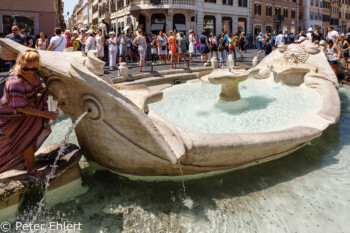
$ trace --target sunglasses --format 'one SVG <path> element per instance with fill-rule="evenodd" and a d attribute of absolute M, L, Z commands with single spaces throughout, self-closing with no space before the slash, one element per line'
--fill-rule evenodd
<path fill-rule="evenodd" d="M 22 70 L 25 71 L 36 71 L 39 69 L 36 67 L 32 68 L 22 67 Z"/>

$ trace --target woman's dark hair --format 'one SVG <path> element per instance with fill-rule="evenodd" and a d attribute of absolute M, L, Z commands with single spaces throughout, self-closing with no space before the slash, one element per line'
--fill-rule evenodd
<path fill-rule="evenodd" d="M 326 43 L 329 43 L 327 44 L 333 46 L 334 44 L 332 40 L 330 40 Z"/>
<path fill-rule="evenodd" d="M 202 30 L 202 35 L 207 35 L 207 31 L 206 30 Z"/>
<path fill-rule="evenodd" d="M 183 31 L 182 33 L 181 31 L 179 34 L 180 37 L 183 37 L 184 35 Z"/>
<path fill-rule="evenodd" d="M 54 28 L 54 30 L 55 34 L 60 35 L 62 32 L 61 28 L 58 27 Z"/>
<path fill-rule="evenodd" d="M 96 30 L 102 33 L 102 30 L 100 29 Z"/>

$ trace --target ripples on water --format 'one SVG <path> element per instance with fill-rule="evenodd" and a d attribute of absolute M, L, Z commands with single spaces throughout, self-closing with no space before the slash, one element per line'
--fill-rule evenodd
<path fill-rule="evenodd" d="M 328 128 L 323 135 L 296 152 L 277 160 L 248 168 L 212 177 L 185 181 L 187 199 L 184 197 L 182 183 L 169 181 L 153 182 L 132 181 L 107 171 L 93 171 L 88 168 L 82 169 L 82 176 L 84 185 L 89 187 L 89 192 L 67 203 L 61 203 L 43 213 L 42 221 L 59 220 L 65 219 L 74 222 L 82 222 L 84 232 L 216 232 L 220 233 L 227 232 L 326 232 L 350 232 L 350 173 L 349 169 L 350 157 L 350 88 L 341 87 L 340 92 L 342 104 L 342 116 L 338 123 Z M 191 205 L 185 205 L 188 200 L 192 201 Z M 23 219 L 31 215 L 22 214 Z M 86 166 L 85 162 L 81 160 L 81 165 Z"/>

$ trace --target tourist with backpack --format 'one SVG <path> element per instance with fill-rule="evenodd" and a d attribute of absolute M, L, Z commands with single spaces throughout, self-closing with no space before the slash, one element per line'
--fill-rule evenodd
<path fill-rule="evenodd" d="M 220 37 L 219 42 L 218 49 L 220 53 L 220 58 L 221 66 L 224 66 L 226 54 L 227 48 L 228 45 L 227 45 L 225 37 L 225 33 L 222 33 Z"/>

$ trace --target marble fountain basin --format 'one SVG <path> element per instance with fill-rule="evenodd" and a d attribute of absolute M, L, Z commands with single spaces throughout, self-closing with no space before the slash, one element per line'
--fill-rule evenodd
<path fill-rule="evenodd" d="M 339 85 L 324 55 L 309 42 L 305 42 L 301 45 L 290 45 L 274 51 L 255 67 L 247 71 L 247 82 L 261 88 L 273 85 L 297 89 L 296 93 L 305 93 L 305 104 L 312 103 L 307 97 L 314 98 L 315 102 L 307 113 L 295 117 L 290 124 L 278 128 L 258 132 L 240 131 L 205 131 L 183 126 L 164 117 L 162 112 L 153 110 L 153 106 L 167 101 L 167 93 L 174 89 L 189 88 L 203 84 L 189 82 L 182 85 L 172 86 L 168 84 L 153 86 L 139 86 L 113 85 L 111 81 L 103 75 L 104 63 L 98 60 L 94 51 L 90 51 L 87 56 L 74 52 L 53 53 L 46 51 L 40 51 L 44 64 L 39 74 L 46 82 L 60 109 L 70 116 L 73 122 L 86 111 L 90 111 L 76 128 L 76 135 L 83 154 L 88 160 L 96 163 L 114 172 L 130 176 L 149 177 L 160 176 L 165 177 L 180 176 L 179 164 L 184 175 L 198 175 L 215 173 L 245 167 L 274 159 L 293 152 L 315 138 L 319 137 L 328 126 L 337 122 L 340 115 L 340 102 L 337 89 Z M 0 56 L 4 59 L 12 59 L 27 48 L 6 39 L 0 39 L 1 52 Z M 291 94 L 282 91 L 286 100 L 296 98 Z M 214 100 L 219 102 L 220 85 L 216 85 L 218 91 Z M 211 71 L 197 75 L 203 76 Z M 292 111 L 294 107 L 291 103 L 290 110 Z M 207 124 L 217 124 L 212 121 Z"/>

